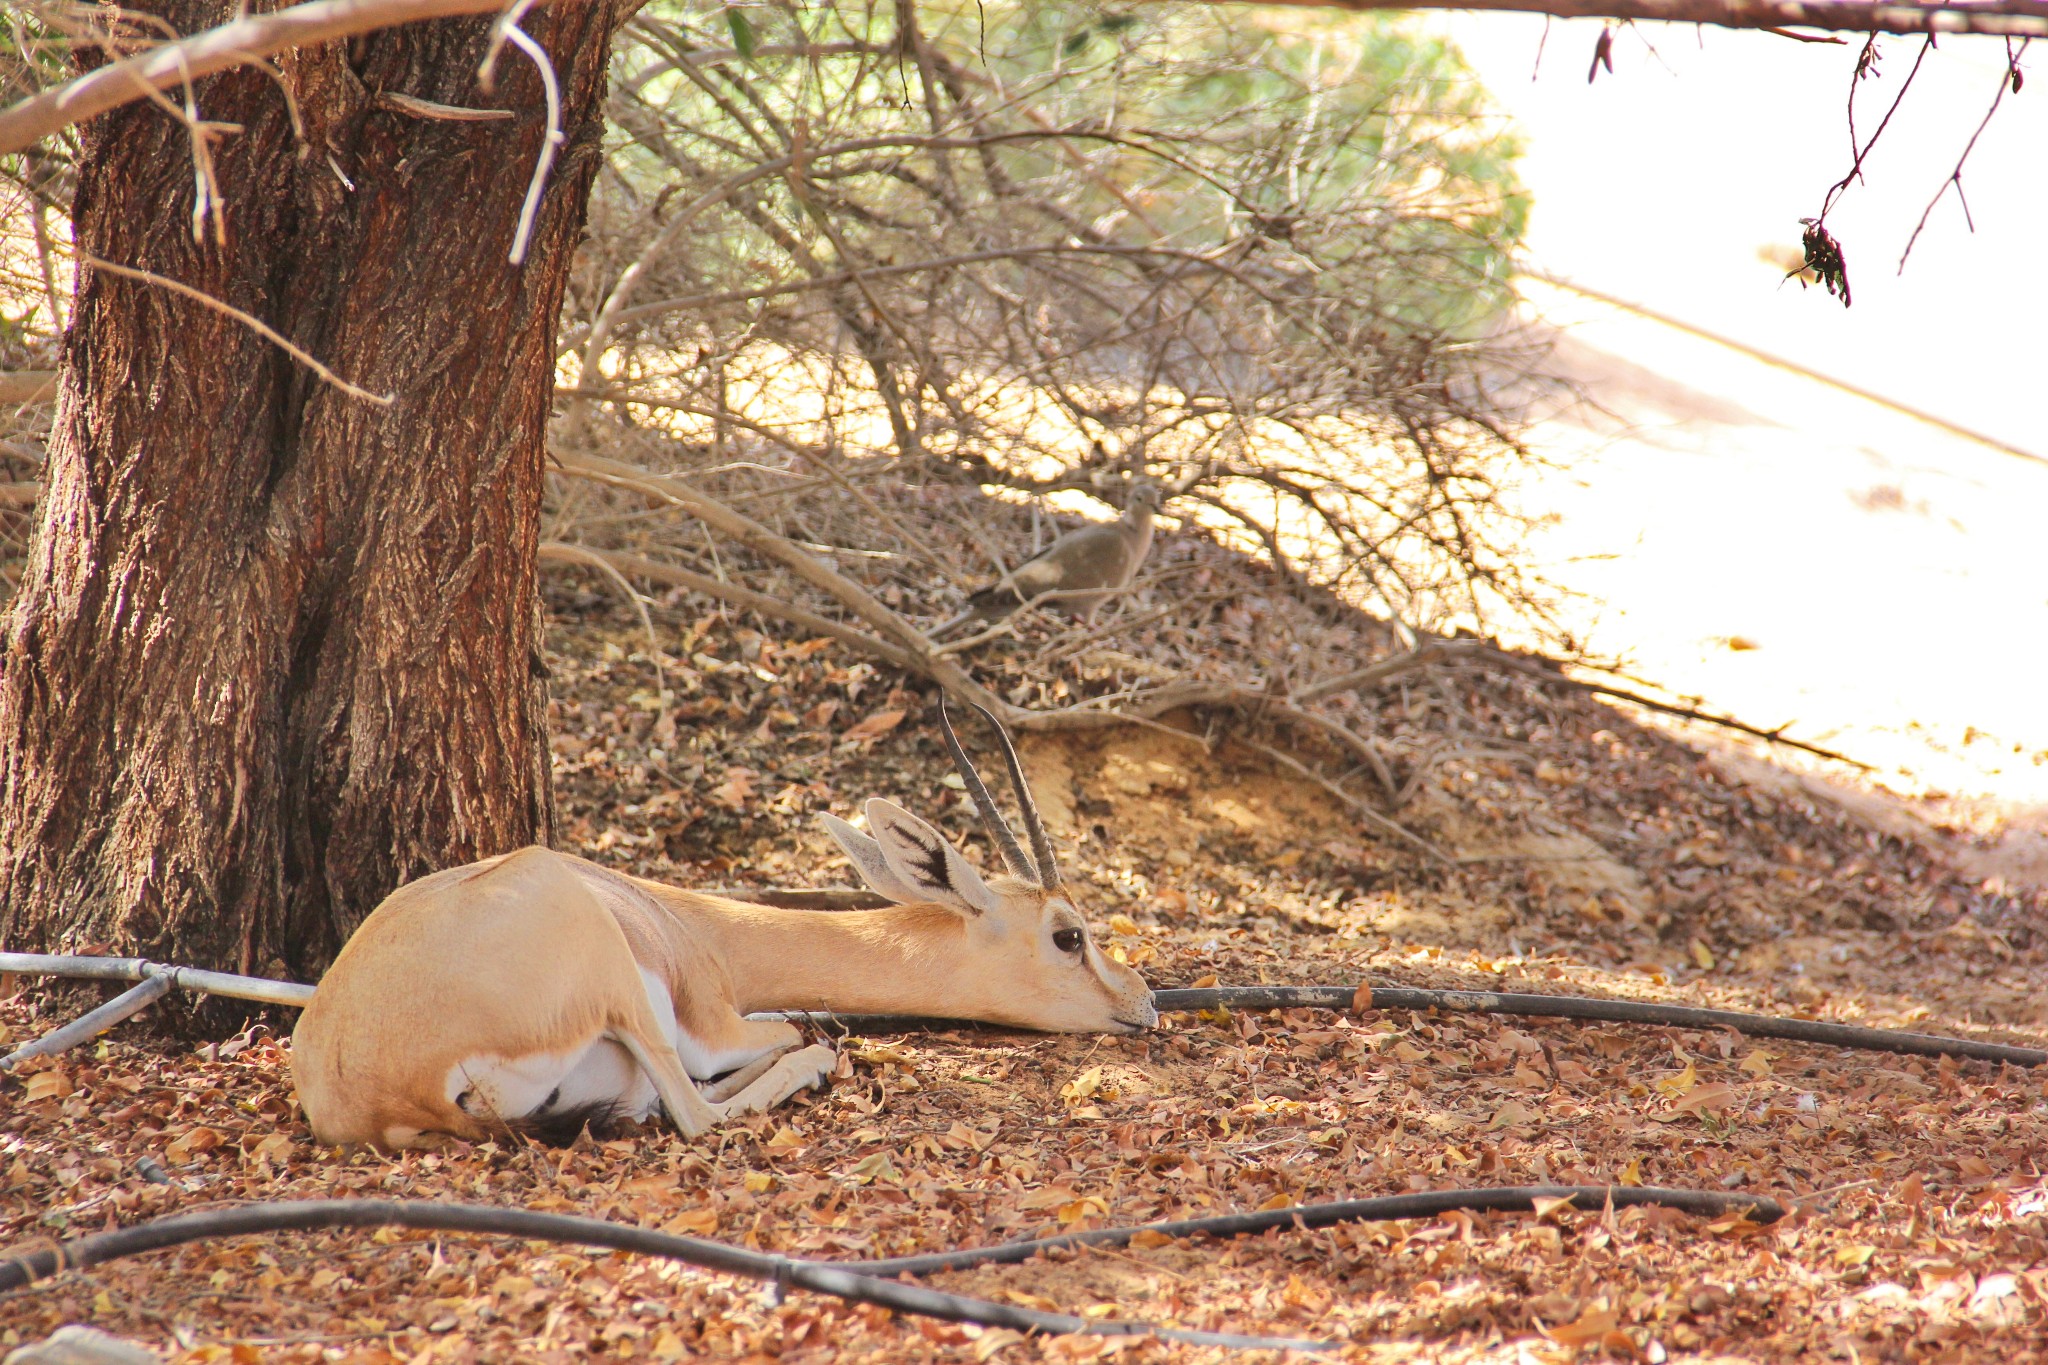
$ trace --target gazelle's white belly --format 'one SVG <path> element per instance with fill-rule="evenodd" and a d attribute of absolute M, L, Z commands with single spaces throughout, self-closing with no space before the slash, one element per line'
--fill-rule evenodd
<path fill-rule="evenodd" d="M 478 1118 L 532 1119 L 572 1109 L 601 1105 L 610 1108 L 616 1116 L 641 1120 L 651 1117 L 660 1105 L 652 1079 L 635 1063 L 625 1047 L 601 1033 L 558 1051 L 531 1053 L 515 1058 L 486 1054 L 465 1058 L 452 1066 L 443 1081 L 447 1100 Z M 662 981 L 643 968 L 640 974 L 652 1012 L 669 1047 L 676 1047 L 678 1031 L 672 1002 Z"/>

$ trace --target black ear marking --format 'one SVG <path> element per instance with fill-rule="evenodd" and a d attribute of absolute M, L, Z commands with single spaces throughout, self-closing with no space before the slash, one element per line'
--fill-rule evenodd
<path fill-rule="evenodd" d="M 898 831 L 920 850 L 921 856 L 915 860 L 915 864 L 928 885 L 948 891 L 955 891 L 950 872 L 943 840 L 935 836 L 929 843 L 916 832 L 908 830 Z"/>

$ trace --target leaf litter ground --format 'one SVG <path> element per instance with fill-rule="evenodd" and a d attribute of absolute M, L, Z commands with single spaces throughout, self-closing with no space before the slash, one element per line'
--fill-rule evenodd
<path fill-rule="evenodd" d="M 1347 1341 L 1359 1361 L 2022 1360 L 2048 1353 L 2048 1111 L 2042 1074 L 1687 1032 L 1472 1017 L 1179 1014 L 1139 1039 L 1043 1037 L 991 1030 L 846 1039 L 833 1088 L 691 1144 L 653 1127 L 560 1149 L 487 1145 L 392 1157 L 314 1148 L 289 1094 L 288 1018 L 260 1018 L 225 1043 L 168 1043 L 135 1026 L 6 1082 L 0 1117 L 0 1244 L 21 1249 L 163 1213 L 245 1200 L 344 1196 L 461 1199 L 588 1214 L 821 1258 L 882 1256 L 1039 1236 L 1066 1230 L 1423 1189 L 1547 1182 L 1676 1184 L 1796 1199 L 1799 1212 L 1771 1230 L 1650 1210 L 1481 1216 L 1090 1252 L 939 1277 L 939 1287 L 1048 1309 Z M 1607 705 L 1482 672 L 1442 672 L 1380 693 L 1376 723 L 1423 778 L 1400 817 L 1460 857 L 1450 868 L 1366 833 L 1342 803 L 1216 729 L 1209 749 L 1145 728 L 1026 739 L 1024 752 L 1070 878 L 1104 942 L 1159 986 L 1288 982 L 1405 984 L 1614 995 L 1832 1018 L 2039 1045 L 2048 1032 L 2039 889 L 1962 880 L 1938 832 L 1883 833 L 1809 779 L 1757 781 L 1758 760 L 1696 733 L 1683 742 Z M 524 1242 L 386 1232 L 236 1240 L 71 1273 L 0 1301 L 0 1346 L 85 1320 L 187 1361 L 817 1360 L 1204 1360 L 1233 1354 L 1140 1340 L 1054 1339 L 912 1320 L 801 1293 L 776 1306 L 757 1286 L 645 1260 Z M 637 618 L 595 595 L 564 588 L 554 595 L 555 747 L 565 846 L 619 867 L 699 886 L 839 885 L 850 875 L 810 817 L 880 794 L 901 800 L 987 854 L 933 729 L 933 694 L 846 653 L 677 594 L 658 621 L 670 659 L 655 668 Z M 0 1005 L 0 1026 L 19 1042 L 78 1003 L 35 986 Z M 1469 742 L 1426 748 L 1451 719 Z"/>

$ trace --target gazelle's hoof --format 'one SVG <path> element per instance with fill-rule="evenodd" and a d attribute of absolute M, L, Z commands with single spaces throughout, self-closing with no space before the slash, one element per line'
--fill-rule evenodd
<path fill-rule="evenodd" d="M 788 1056 L 784 1061 L 793 1071 L 807 1076 L 801 1083 L 802 1088 L 824 1089 L 837 1064 L 837 1055 L 834 1049 L 824 1044 L 813 1044 Z"/>

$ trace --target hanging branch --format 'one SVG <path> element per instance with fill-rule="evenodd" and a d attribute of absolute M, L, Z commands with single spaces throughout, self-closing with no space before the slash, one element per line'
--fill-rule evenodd
<path fill-rule="evenodd" d="M 1940 3 L 1883 3 L 1879 0 L 1698 0 L 1398 0 L 1245 0 L 1249 3 L 1271 7 L 1313 7 L 1363 11 L 1387 9 L 1541 13 L 1556 18 L 1595 18 L 1699 24 L 1737 29 L 1782 28 L 1862 33 L 1921 34 L 1983 34 L 1999 36 L 2048 36 L 2048 5 L 2038 0 L 1944 0 Z"/>
<path fill-rule="evenodd" d="M 1953 169 L 1924 210 L 1900 257 L 1898 269 L 1902 273 L 1912 250 L 1934 210 L 1952 186 L 1961 204 L 1967 225 L 1975 232 L 1962 184 L 1963 166 L 1997 110 L 2008 88 L 2017 93 L 2024 82 L 2018 62 L 2031 39 L 2022 39 L 2016 51 L 2011 41 L 2007 40 L 2007 67 L 2001 74 L 1994 96 L 1982 120 L 1966 144 Z"/>

